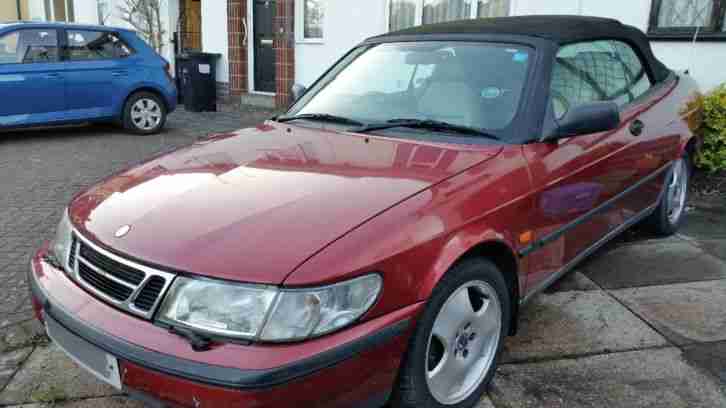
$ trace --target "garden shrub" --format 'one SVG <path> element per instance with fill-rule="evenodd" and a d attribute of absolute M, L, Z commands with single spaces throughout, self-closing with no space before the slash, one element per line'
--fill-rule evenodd
<path fill-rule="evenodd" d="M 711 172 L 726 170 L 726 83 L 708 94 L 702 97 L 697 98 L 694 102 L 702 105 L 702 121 L 696 131 L 702 139 L 702 145 L 699 152 L 696 157 L 696 165 L 699 167 Z"/>

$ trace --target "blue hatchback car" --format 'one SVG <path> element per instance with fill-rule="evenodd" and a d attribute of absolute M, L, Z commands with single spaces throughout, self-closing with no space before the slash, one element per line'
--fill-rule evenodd
<path fill-rule="evenodd" d="M 168 63 L 132 31 L 118 28 L 57 23 L 18 22 L 0 24 L 0 128 L 10 128 L 83 122 L 110 121 L 120 123 L 130 131 L 141 134 L 153 134 L 163 128 L 168 114 L 176 108 L 177 92 Z"/>

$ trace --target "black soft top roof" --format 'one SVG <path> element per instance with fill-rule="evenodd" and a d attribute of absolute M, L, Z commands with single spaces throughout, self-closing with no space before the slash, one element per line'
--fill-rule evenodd
<path fill-rule="evenodd" d="M 657 82 L 665 80 L 670 73 L 669 69 L 654 56 L 648 40 L 644 33 L 637 28 L 623 24 L 616 20 L 612 19 L 593 17 L 558 15 L 533 15 L 511 17 L 472 19 L 420 26 L 410 28 L 385 34 L 374 38 L 379 39 L 405 36 L 435 34 L 486 34 L 515 35 L 535 37 L 546 39 L 561 45 L 585 41 L 612 39 L 623 41 L 633 46 L 640 54 L 646 63 L 653 79 Z"/>

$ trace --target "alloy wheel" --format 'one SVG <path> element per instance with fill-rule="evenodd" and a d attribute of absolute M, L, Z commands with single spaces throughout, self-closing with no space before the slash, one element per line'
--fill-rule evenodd
<path fill-rule="evenodd" d="M 502 316 L 501 303 L 494 288 L 484 281 L 470 281 L 459 287 L 446 301 L 437 315 L 428 340 L 426 356 L 426 379 L 430 392 L 439 403 L 447 405 L 456 404 L 468 398 L 481 385 L 495 360 L 501 338 Z"/>
<path fill-rule="evenodd" d="M 157 102 L 152 99 L 146 98 L 142 98 L 135 102 L 131 109 L 131 119 L 135 127 L 141 130 L 148 131 L 157 127 L 161 122 L 163 113 L 161 108 Z"/>
<path fill-rule="evenodd" d="M 688 170 L 685 160 L 681 158 L 674 163 L 671 178 L 666 192 L 667 208 L 667 213 L 668 221 L 673 225 L 677 224 L 685 208 L 688 185 Z"/>

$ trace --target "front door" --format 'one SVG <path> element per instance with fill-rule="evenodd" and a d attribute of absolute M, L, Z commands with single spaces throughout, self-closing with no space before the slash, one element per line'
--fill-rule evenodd
<path fill-rule="evenodd" d="M 664 163 L 662 157 L 650 157 L 643 153 L 641 141 L 646 136 L 634 135 L 631 123 L 642 120 L 637 115 L 642 108 L 643 95 L 650 89 L 651 83 L 635 53 L 627 44 L 614 41 L 596 41 L 573 44 L 564 47 L 558 52 L 553 72 L 551 88 L 551 108 L 555 119 L 561 119 L 572 107 L 598 101 L 613 101 L 621 108 L 621 125 L 613 131 L 578 136 L 553 142 L 528 144 L 523 148 L 532 172 L 533 184 L 542 188 L 535 194 L 536 206 L 532 224 L 537 233 L 538 248 L 532 252 L 529 260 L 530 270 L 527 281 L 527 288 L 538 289 L 559 271 L 563 270 L 609 233 L 632 219 L 657 199 L 658 189 L 647 192 L 641 190 L 632 194 L 642 181 Z M 646 151 L 657 151 L 654 146 Z"/>
<path fill-rule="evenodd" d="M 2 99 L 0 106 L 0 126 L 18 126 L 38 124 L 64 120 L 64 93 L 65 81 L 62 68 L 63 64 L 59 59 L 57 31 L 53 29 L 23 29 L 0 35 L 0 95 Z"/>
<path fill-rule="evenodd" d="M 273 25 L 273 19 L 276 13 L 276 1 L 272 0 L 254 0 L 254 8 L 253 10 L 254 22 L 253 26 L 254 30 L 254 91 L 263 92 L 276 93 L 275 55 L 275 51 L 273 47 L 274 32 Z"/>

